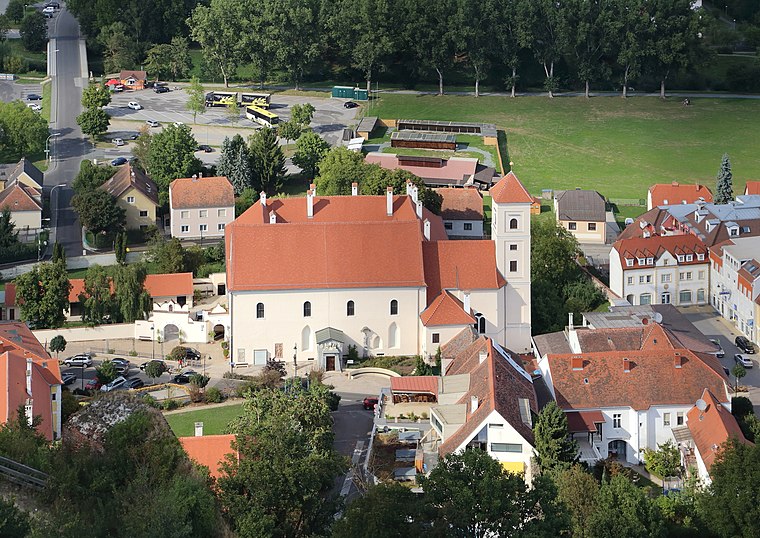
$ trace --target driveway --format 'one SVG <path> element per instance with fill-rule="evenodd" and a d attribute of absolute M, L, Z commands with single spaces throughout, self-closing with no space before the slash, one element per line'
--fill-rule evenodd
<path fill-rule="evenodd" d="M 734 344 L 735 337 L 740 334 L 731 323 L 721 316 L 710 306 L 694 306 L 692 307 L 680 307 L 679 309 L 706 337 L 718 339 L 725 353 L 724 357 L 721 361 L 723 365 L 731 371 L 735 364 L 733 357 L 740 352 Z M 756 414 L 760 415 L 760 368 L 757 355 L 749 355 L 755 366 L 751 369 L 747 369 L 747 374 L 739 383 L 749 388 L 748 396 L 754 405 Z M 731 376 L 732 384 L 736 380 Z"/>

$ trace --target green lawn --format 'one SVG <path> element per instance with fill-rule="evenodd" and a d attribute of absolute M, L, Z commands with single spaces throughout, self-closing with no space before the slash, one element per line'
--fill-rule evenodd
<path fill-rule="evenodd" d="M 743 191 L 745 179 L 760 178 L 760 162 L 757 158 L 757 148 L 760 143 L 760 103 L 753 100 L 694 98 L 690 107 L 683 107 L 678 99 L 662 100 L 648 97 L 635 97 L 624 100 L 616 97 L 572 98 L 521 97 L 516 99 L 501 97 L 425 96 L 385 94 L 377 105 L 376 114 L 382 118 L 403 118 L 489 122 L 506 131 L 509 157 L 514 163 L 514 171 L 532 194 L 539 194 L 543 188 L 562 189 L 581 187 L 595 189 L 607 197 L 644 198 L 650 184 L 674 181 L 713 184 L 723 152 L 728 152 L 732 160 L 735 192 Z"/>
<path fill-rule="evenodd" d="M 42 98 L 43 96 L 41 115 L 46 121 L 50 122 L 52 91 L 52 84 L 48 81 L 42 85 Z"/>
<path fill-rule="evenodd" d="M 200 408 L 196 411 L 192 411 L 167 415 L 165 417 L 176 436 L 180 437 L 194 435 L 194 422 L 204 422 L 204 435 L 210 435 L 226 433 L 226 427 L 231 420 L 241 415 L 242 411 L 242 404 L 224 406 L 207 409 Z"/>

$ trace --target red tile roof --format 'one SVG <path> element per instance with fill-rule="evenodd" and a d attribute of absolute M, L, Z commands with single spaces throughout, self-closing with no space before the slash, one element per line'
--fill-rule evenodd
<path fill-rule="evenodd" d="M 675 205 L 685 203 L 695 203 L 701 199 L 707 202 L 713 202 L 713 195 L 709 188 L 704 185 L 696 184 L 680 184 L 674 181 L 670 184 L 654 184 L 649 190 L 652 202 L 652 207 L 656 207 L 666 205 Z"/>
<path fill-rule="evenodd" d="M 439 376 L 405 376 L 403 377 L 392 377 L 390 387 L 392 392 L 403 393 L 425 393 L 434 394 L 437 398 L 438 392 L 438 386 Z"/>
<path fill-rule="evenodd" d="M 235 205 L 233 186 L 226 177 L 203 177 L 199 178 L 182 178 L 174 180 L 169 186 L 171 209 L 231 207 Z"/>
<path fill-rule="evenodd" d="M 520 399 L 527 399 L 532 413 L 539 413 L 535 392 L 529 375 L 516 369 L 517 362 L 510 362 L 494 345 L 490 338 L 480 337 L 452 362 L 447 375 L 470 373 L 470 386 L 468 391 L 457 403 L 467 405 L 466 421 L 458 430 L 440 445 L 439 453 L 444 455 L 452 452 L 474 434 L 491 412 L 496 411 L 528 442 L 532 445 L 534 441 L 532 425 L 524 422 L 520 409 Z M 476 397 L 478 401 L 478 408 L 472 413 L 470 407 L 471 397 Z M 487 353 L 486 359 L 480 363 L 480 353 L 484 349 Z M 527 417 L 528 423 L 532 419 Z"/>
<path fill-rule="evenodd" d="M 525 188 L 514 173 L 511 171 L 501 179 L 490 189 L 490 193 L 494 202 L 499 203 L 533 203 L 533 198 Z"/>
<path fill-rule="evenodd" d="M 390 153 L 385 153 L 373 152 L 366 155 L 365 161 L 370 164 L 376 164 L 385 169 L 392 170 L 398 169 L 405 170 L 421 178 L 428 179 L 438 179 L 456 181 L 461 181 L 475 174 L 477 170 L 478 159 L 472 158 L 459 158 L 441 159 L 441 167 L 416 166 L 399 162 L 398 155 Z"/>
<path fill-rule="evenodd" d="M 140 70 L 122 70 L 119 76 L 121 80 L 125 80 L 131 77 L 135 78 L 137 80 L 141 80 L 143 81 L 147 79 L 146 71 Z"/>
<path fill-rule="evenodd" d="M 598 409 L 593 411 L 571 412 L 567 412 L 566 415 L 568 423 L 568 431 L 571 433 L 576 433 L 597 432 L 597 424 L 606 422 L 603 415 Z"/>
<path fill-rule="evenodd" d="M 707 258 L 708 250 L 699 238 L 691 234 L 681 235 L 638 237 L 618 240 L 612 245 L 619 257 L 623 272 L 627 269 L 637 269 L 644 266 L 651 267 L 655 264 L 638 265 L 638 258 L 654 258 L 654 263 L 666 252 L 670 253 L 678 265 L 705 264 L 709 263 Z M 678 255 L 693 254 L 692 262 L 678 261 Z M 634 259 L 633 267 L 627 267 L 626 258 Z M 704 254 L 704 260 L 698 260 L 698 254 Z"/>
<path fill-rule="evenodd" d="M 25 188 L 17 183 L 13 183 L 0 193 L 0 211 L 6 207 L 12 212 L 19 211 L 41 211 L 43 206 L 33 197 L 31 193 L 37 193 L 33 188 Z"/>
<path fill-rule="evenodd" d="M 719 362 L 714 356 L 694 353 L 685 349 L 662 349 L 659 340 L 655 349 L 591 353 L 547 355 L 557 403 L 562 409 L 598 409 L 604 407 L 631 407 L 637 410 L 643 410 L 655 405 L 690 405 L 699 399 L 705 386 L 724 401 L 728 401 L 725 384 L 726 380 Z M 574 370 L 572 364 L 577 361 L 582 362 L 582 369 Z M 628 359 L 630 366 L 628 373 L 624 368 L 624 359 Z M 680 369 L 675 366 L 677 360 L 681 365 Z"/>
<path fill-rule="evenodd" d="M 225 434 L 221 435 L 215 435 L 180 437 L 178 439 L 191 460 L 208 468 L 211 476 L 216 479 L 223 475 L 220 463 L 224 462 L 227 455 L 232 454 L 239 458 L 237 451 L 232 448 L 232 443 L 236 437 L 234 434 Z"/>
<path fill-rule="evenodd" d="M 438 326 L 465 325 L 474 324 L 476 320 L 471 314 L 464 311 L 463 303 L 446 290 L 443 290 L 436 298 L 420 315 L 420 319 L 424 326 L 429 327 Z"/>
<path fill-rule="evenodd" d="M 442 196 L 441 217 L 445 220 L 483 220 L 483 201 L 481 193 L 476 188 L 439 188 L 434 190 Z"/>
<path fill-rule="evenodd" d="M 745 195 L 760 195 L 760 181 L 747 181 L 745 188 Z"/>
<path fill-rule="evenodd" d="M 144 286 L 146 290 L 152 298 L 186 296 L 193 295 L 193 286 L 192 273 L 178 273 L 174 274 L 151 274 L 146 276 Z M 84 279 L 70 279 L 71 288 L 69 294 L 69 303 L 80 302 L 79 295 L 85 293 L 85 283 Z M 110 290 L 114 290 L 112 282 Z"/>
<path fill-rule="evenodd" d="M 704 389 L 701 398 L 707 405 L 705 411 L 700 411 L 696 406 L 687 413 L 687 425 L 708 473 L 724 443 L 730 438 L 736 438 L 740 443 L 751 444 L 744 436 L 734 416 L 718 400 L 708 389 Z"/>
<path fill-rule="evenodd" d="M 158 196 L 158 189 L 154 181 L 147 175 L 138 168 L 133 167 L 128 163 L 119 168 L 112 177 L 98 188 L 104 190 L 116 198 L 121 198 L 129 189 L 134 188 L 143 194 L 155 205 L 159 205 Z"/>
<path fill-rule="evenodd" d="M 0 322 L 0 342 L 5 350 L 12 348 L 30 354 L 35 361 L 42 362 L 46 362 L 50 360 L 50 355 L 40 343 L 26 324 L 22 322 Z M 48 367 L 52 370 L 60 377 L 57 361 L 52 361 Z"/>
<path fill-rule="evenodd" d="M 422 243 L 422 249 L 424 258 L 425 278 L 427 285 L 427 299 L 429 304 L 445 289 L 473 290 L 482 289 L 499 289 L 506 285 L 506 281 L 496 267 L 495 242 L 488 240 L 469 240 L 465 241 L 432 241 Z"/>

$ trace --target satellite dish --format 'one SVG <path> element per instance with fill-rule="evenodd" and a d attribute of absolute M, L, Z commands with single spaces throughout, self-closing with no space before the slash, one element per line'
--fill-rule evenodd
<path fill-rule="evenodd" d="M 695 404 L 696 407 L 702 412 L 704 412 L 707 408 L 707 403 L 702 399 L 698 399 Z"/>
<path fill-rule="evenodd" d="M 663 317 L 661 313 L 657 312 L 654 315 L 654 319 L 656 323 L 662 323 L 663 319 Z"/>

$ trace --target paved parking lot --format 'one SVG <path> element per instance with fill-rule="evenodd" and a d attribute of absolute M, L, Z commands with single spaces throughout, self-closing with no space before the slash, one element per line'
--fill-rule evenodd
<path fill-rule="evenodd" d="M 42 95 L 42 88 L 40 84 L 20 84 L 9 81 L 0 81 L 0 99 L 4 102 L 10 102 L 14 100 L 19 99 L 26 102 L 27 95 L 32 94 Z"/>

